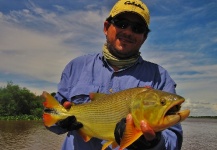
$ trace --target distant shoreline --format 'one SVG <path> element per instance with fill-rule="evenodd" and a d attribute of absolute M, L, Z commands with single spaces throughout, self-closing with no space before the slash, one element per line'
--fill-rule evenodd
<path fill-rule="evenodd" d="M 187 118 L 204 118 L 217 119 L 217 116 L 190 116 Z"/>

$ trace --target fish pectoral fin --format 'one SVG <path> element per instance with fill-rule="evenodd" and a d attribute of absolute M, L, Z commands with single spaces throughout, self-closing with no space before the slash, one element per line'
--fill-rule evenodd
<path fill-rule="evenodd" d="M 89 136 L 85 134 L 82 130 L 83 129 L 79 129 L 78 132 L 81 137 L 82 137 L 85 142 L 88 142 L 92 137 Z"/>
<path fill-rule="evenodd" d="M 101 150 L 105 150 L 109 145 L 113 143 L 113 141 L 108 141 L 104 143 Z"/>
<path fill-rule="evenodd" d="M 135 141 L 143 134 L 141 130 L 135 128 L 134 124 L 126 124 L 126 126 L 123 136 L 121 140 L 120 147 L 120 149 L 123 149 L 127 147 L 133 143 Z"/>

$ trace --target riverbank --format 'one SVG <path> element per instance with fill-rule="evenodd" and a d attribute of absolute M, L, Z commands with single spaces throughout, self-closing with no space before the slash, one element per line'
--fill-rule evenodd
<path fill-rule="evenodd" d="M 17 116 L 0 116 L 0 120 L 41 120 L 43 119 L 36 116 L 30 115 L 19 115 Z"/>
<path fill-rule="evenodd" d="M 44 126 L 42 121 L 28 121 L 24 120 L 20 121 L 19 120 L 15 121 L 10 121 L 0 120 L 0 145 L 1 149 L 6 149 L 15 150 L 19 149 L 28 150 L 45 149 L 47 150 L 60 149 L 63 141 L 66 135 L 58 135 L 51 132 L 47 130 Z M 204 118 L 200 118 L 196 117 L 197 118 L 188 118 L 181 123 L 183 128 L 183 143 L 182 150 L 215 150 L 217 146 L 217 141 L 216 143 L 217 135 L 217 119 Z"/>
<path fill-rule="evenodd" d="M 217 116 L 190 116 L 187 118 L 206 118 L 213 119 L 217 119 Z"/>

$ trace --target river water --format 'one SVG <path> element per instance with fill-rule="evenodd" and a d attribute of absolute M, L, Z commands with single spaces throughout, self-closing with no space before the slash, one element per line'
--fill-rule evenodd
<path fill-rule="evenodd" d="M 50 150 L 60 150 L 63 140 L 66 135 L 57 135 L 47 130 L 43 125 L 41 121 L 0 121 L 0 149 L 3 150 L 45 150 L 43 149 Z M 182 122 L 182 126 L 184 131 L 184 138 L 182 150 L 217 150 L 217 119 L 209 119 L 193 118 L 189 118 Z"/>

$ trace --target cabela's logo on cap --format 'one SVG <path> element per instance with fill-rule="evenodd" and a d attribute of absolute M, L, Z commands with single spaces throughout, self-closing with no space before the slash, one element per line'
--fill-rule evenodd
<path fill-rule="evenodd" d="M 123 4 L 128 5 L 133 5 L 142 9 L 143 10 L 145 9 L 139 4 L 137 4 L 134 2 L 127 1 Z"/>

